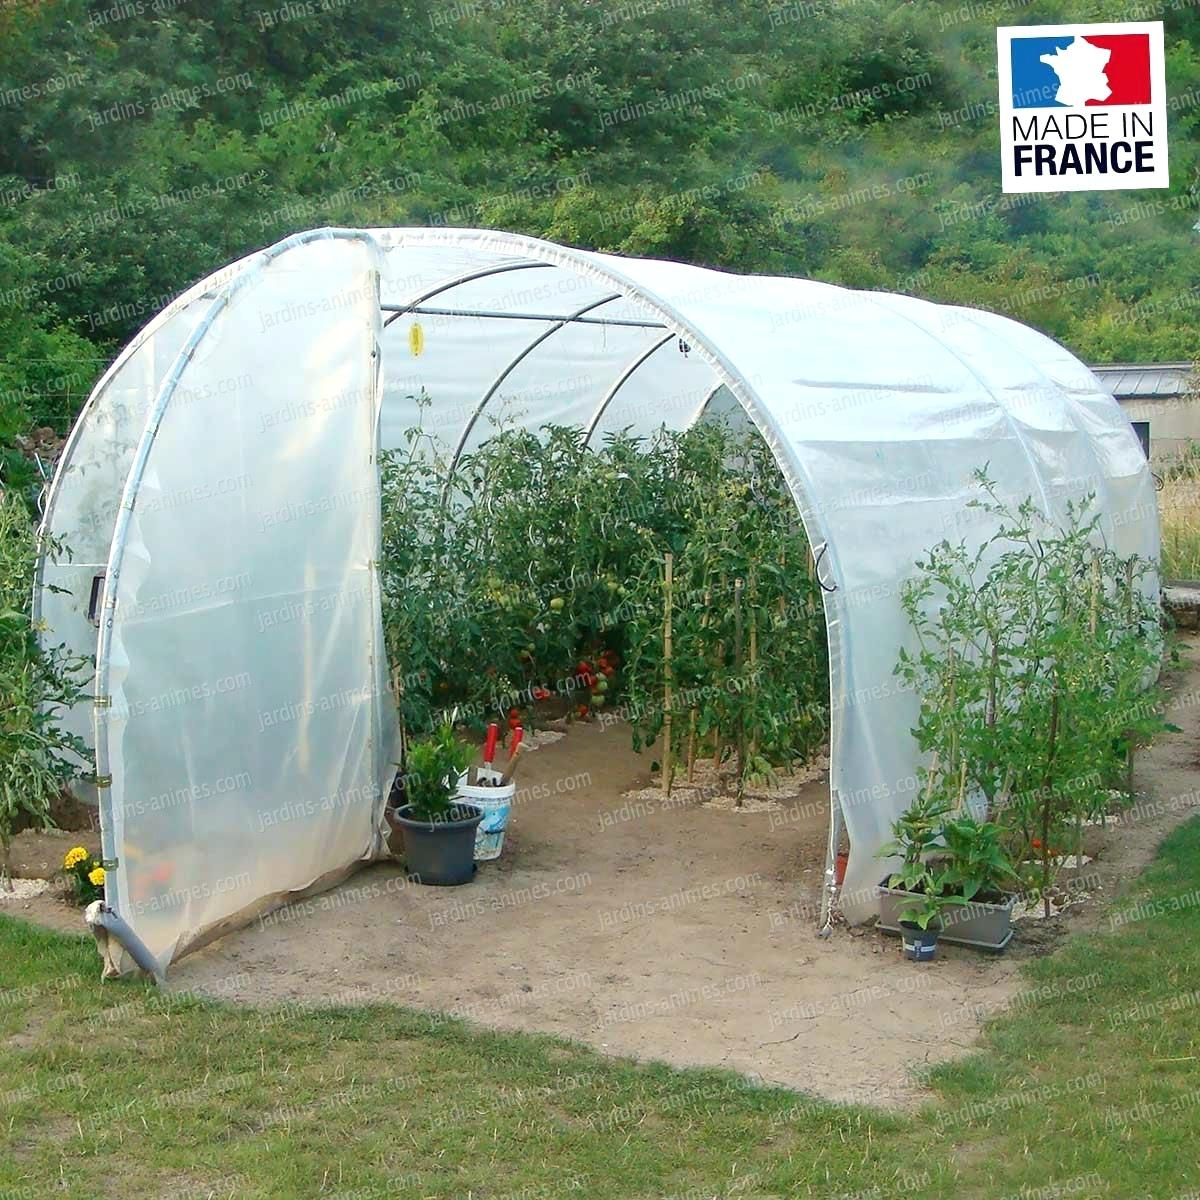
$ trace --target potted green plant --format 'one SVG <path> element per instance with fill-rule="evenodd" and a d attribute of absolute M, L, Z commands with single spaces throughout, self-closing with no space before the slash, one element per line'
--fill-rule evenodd
<path fill-rule="evenodd" d="M 1016 895 L 1006 895 L 1006 888 L 1018 878 L 1003 848 L 1001 828 L 991 821 L 981 821 L 965 810 L 951 815 L 947 803 L 926 797 L 912 805 L 893 826 L 894 840 L 880 849 L 881 857 L 904 856 L 900 868 L 881 881 L 879 928 L 888 932 L 904 932 L 906 922 L 925 930 L 935 923 L 942 940 L 999 952 L 1012 940 L 1011 915 Z"/>
<path fill-rule="evenodd" d="M 944 878 L 941 874 L 927 871 L 920 883 L 920 890 L 908 893 L 900 904 L 899 924 L 905 957 L 918 962 L 931 960 L 935 957 L 939 938 L 945 927 L 947 908 L 968 903 L 962 897 L 946 893 L 944 889 Z"/>
<path fill-rule="evenodd" d="M 412 879 L 424 884 L 451 886 L 468 882 L 475 872 L 474 849 L 477 828 L 484 815 L 481 809 L 458 799 L 458 790 L 471 757 L 471 750 L 457 741 L 448 721 L 429 737 L 411 742 L 408 747 L 403 775 L 405 802 L 394 814 L 394 822 L 401 832 L 407 869 Z"/>
<path fill-rule="evenodd" d="M 935 956 L 937 942 L 944 926 L 943 914 L 948 908 L 967 904 L 965 897 L 947 891 L 945 870 L 939 867 L 937 856 L 947 848 L 943 837 L 948 809 L 947 802 L 928 789 L 893 824 L 894 838 L 878 851 L 880 857 L 902 857 L 901 866 L 880 883 L 880 929 L 902 933 L 905 956 L 915 961 L 928 961 Z"/>
<path fill-rule="evenodd" d="M 1012 888 L 1019 878 L 1004 849 L 1002 831 L 999 825 L 964 812 L 945 821 L 942 832 L 945 849 L 936 856 L 945 888 L 965 899 L 965 905 L 947 915 L 943 935 L 947 940 L 997 952 L 1005 949 L 1012 937 L 1011 917 L 1017 896 Z"/>

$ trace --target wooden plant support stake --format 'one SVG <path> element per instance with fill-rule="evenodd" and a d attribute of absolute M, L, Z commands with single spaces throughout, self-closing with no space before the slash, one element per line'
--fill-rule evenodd
<path fill-rule="evenodd" d="M 723 750 L 721 731 L 719 727 L 714 727 L 713 752 L 713 762 L 715 774 L 719 782 L 722 762 Z M 725 647 L 723 643 L 717 647 L 717 658 L 719 666 L 724 667 L 725 657 Z M 724 595 L 725 579 L 722 575 L 718 580 L 717 593 L 719 597 Z"/>
<path fill-rule="evenodd" d="M 949 667 L 950 675 L 947 707 L 953 722 L 956 702 L 957 688 L 957 662 L 955 649 L 951 647 L 949 654 Z M 949 757 L 948 767 L 950 771 L 955 771 L 957 764 L 957 727 L 952 724 L 950 734 Z"/>
<path fill-rule="evenodd" d="M 939 759 L 940 751 L 935 750 L 933 756 L 927 777 L 927 785 L 924 799 L 926 803 L 930 800 L 934 786 L 939 767 Z"/>
<path fill-rule="evenodd" d="M 664 700 L 662 777 L 665 794 L 669 797 L 671 793 L 673 767 L 672 760 L 672 605 L 673 579 L 673 554 L 668 551 L 665 555 L 664 612 Z"/>
<path fill-rule="evenodd" d="M 993 813 L 998 814 L 1003 812 L 1009 801 L 1013 770 L 1011 763 L 1006 770 L 1006 771 L 999 794 L 996 799 L 993 812 L 989 812 L 988 816 L 991 820 Z"/>
<path fill-rule="evenodd" d="M 1095 638 L 1097 632 L 1100 583 L 1100 567 L 1098 554 L 1093 552 L 1091 578 L 1090 615 L 1089 626 L 1091 636 Z"/>
<path fill-rule="evenodd" d="M 748 604 L 749 634 L 749 655 L 750 677 L 752 684 L 756 687 L 756 670 L 758 659 L 758 647 L 756 607 L 756 573 L 752 565 L 748 575 L 748 588 L 747 592 Z M 755 733 L 750 742 L 750 751 L 752 758 L 757 750 L 757 737 Z"/>
<path fill-rule="evenodd" d="M 399 728 L 402 770 L 407 770 L 407 732 L 404 718 L 402 701 L 404 694 L 404 688 L 403 677 L 399 667 L 392 667 L 390 680 Z"/>
<path fill-rule="evenodd" d="M 742 678 L 743 660 L 743 614 L 742 610 L 744 582 L 740 577 L 734 580 L 734 652 L 735 668 L 739 683 L 743 682 Z M 744 792 L 745 741 L 744 699 L 739 694 L 736 736 L 737 766 L 736 807 L 742 807 Z"/>
<path fill-rule="evenodd" d="M 1126 616 L 1127 624 L 1132 626 L 1133 618 L 1133 585 L 1134 563 L 1131 556 L 1125 563 L 1126 597 Z M 1131 802 L 1135 799 L 1134 776 L 1134 761 L 1135 751 L 1134 742 L 1131 735 L 1127 749 L 1126 776 L 1126 792 Z"/>
<path fill-rule="evenodd" d="M 1048 891 L 1050 864 L 1050 817 L 1053 799 L 1053 771 L 1059 720 L 1060 695 L 1057 680 L 1052 697 L 1046 768 L 1043 781 L 1043 797 L 1041 818 L 1042 886 L 1044 918 L 1048 919 L 1051 915 Z"/>
<path fill-rule="evenodd" d="M 991 641 L 991 650 L 989 668 L 988 691 L 986 705 L 985 725 L 989 729 L 994 728 L 997 717 L 997 685 L 999 649 L 997 636 L 993 635 Z"/>
<path fill-rule="evenodd" d="M 687 758 L 687 780 L 689 784 L 693 782 L 694 776 L 698 713 L 697 706 L 693 703 L 690 710 Z M 701 616 L 700 627 L 701 631 L 705 630 L 708 624 L 711 601 L 711 590 L 706 588 L 703 597 L 704 611 Z"/>

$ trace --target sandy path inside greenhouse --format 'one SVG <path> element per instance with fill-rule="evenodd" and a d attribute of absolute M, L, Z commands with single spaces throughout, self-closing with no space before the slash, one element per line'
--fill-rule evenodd
<path fill-rule="evenodd" d="M 935 963 L 918 968 L 903 961 L 895 938 L 839 927 L 828 942 L 816 937 L 816 910 L 824 858 L 827 794 L 823 780 L 805 785 L 784 811 L 735 812 L 630 800 L 624 793 L 646 784 L 647 759 L 631 753 L 626 729 L 577 724 L 563 739 L 529 754 L 504 856 L 462 889 L 407 886 L 398 866 L 377 866 L 359 873 L 337 890 L 288 908 L 175 964 L 168 986 L 261 1004 L 389 1001 L 459 1014 L 482 1025 L 566 1035 L 612 1054 L 734 1069 L 754 1078 L 837 1099 L 901 1106 L 920 1100 L 919 1068 L 972 1050 L 980 1022 L 1018 992 L 1020 963 L 1065 935 L 1102 922 L 1095 902 L 1048 923 L 1025 922 L 1008 954 L 997 959 L 947 945 Z M 1173 681 L 1177 706 L 1172 719 L 1185 729 L 1142 756 L 1137 775 L 1145 800 L 1132 821 L 1088 837 L 1098 901 L 1122 886 L 1151 855 L 1165 831 L 1195 810 L 1198 671 L 1194 639 L 1184 669 Z M 41 896 L 8 910 L 62 926 L 68 915 L 62 903 Z"/>

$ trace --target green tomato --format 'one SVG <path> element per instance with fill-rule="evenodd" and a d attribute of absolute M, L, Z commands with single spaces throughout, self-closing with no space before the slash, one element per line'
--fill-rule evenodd
<path fill-rule="evenodd" d="M 565 606 L 565 600 L 561 597 L 555 597 L 550 600 L 549 605 L 550 610 L 554 612 L 561 612 Z"/>

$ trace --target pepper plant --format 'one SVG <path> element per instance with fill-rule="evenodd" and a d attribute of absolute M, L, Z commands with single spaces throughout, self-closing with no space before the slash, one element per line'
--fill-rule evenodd
<path fill-rule="evenodd" d="M 977 900 L 987 903 L 1003 902 L 1005 890 L 1011 888 L 1018 878 L 1003 844 L 1003 830 L 997 823 L 978 819 L 968 812 L 947 816 L 941 831 L 943 848 L 938 855 L 942 885 L 968 901 Z"/>

